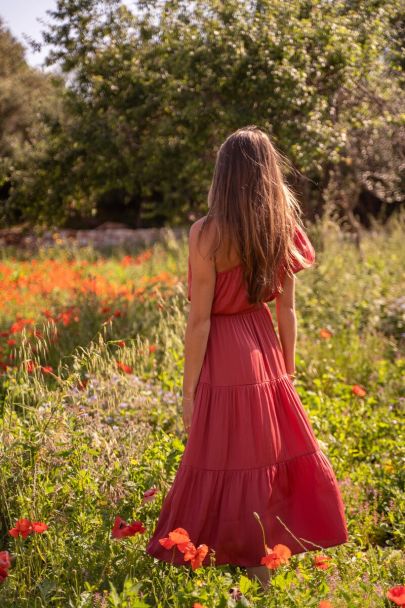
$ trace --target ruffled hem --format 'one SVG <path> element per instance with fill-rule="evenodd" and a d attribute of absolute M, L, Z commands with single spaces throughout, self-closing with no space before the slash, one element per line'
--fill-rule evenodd
<path fill-rule="evenodd" d="M 178 527 L 186 528 L 195 547 L 203 543 L 216 552 L 214 562 L 209 553 L 203 561 L 202 566 L 216 566 L 227 564 L 245 567 L 259 566 L 261 557 L 265 555 L 261 526 L 252 512 L 258 513 L 265 531 L 267 545 L 271 547 L 280 543 L 287 545 L 293 554 L 322 549 L 348 542 L 348 537 L 343 506 L 338 485 L 329 461 L 321 449 L 264 467 L 240 470 L 208 470 L 181 463 L 174 482 L 165 498 L 156 528 L 146 547 L 147 553 L 156 558 L 179 566 L 190 566 L 190 562 L 184 562 L 184 555 L 176 548 L 167 551 L 158 541 L 167 536 L 169 532 Z"/>

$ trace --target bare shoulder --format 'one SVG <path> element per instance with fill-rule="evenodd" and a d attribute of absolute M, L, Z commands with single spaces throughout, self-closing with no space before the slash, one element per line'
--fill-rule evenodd
<path fill-rule="evenodd" d="M 209 253 L 211 249 L 217 234 L 216 227 L 214 221 L 210 219 L 206 224 L 200 238 L 198 250 L 204 257 Z M 196 253 L 199 234 L 205 221 L 206 223 L 207 216 L 203 216 L 197 220 L 190 226 L 189 233 L 189 244 L 190 250 Z"/>
<path fill-rule="evenodd" d="M 190 235 L 195 234 L 197 234 L 201 229 L 203 225 L 206 221 L 207 220 L 207 216 L 203 216 L 197 220 L 190 226 L 189 233 Z M 215 225 L 214 221 L 211 217 L 207 223 L 207 234 L 214 231 L 215 229 Z"/>

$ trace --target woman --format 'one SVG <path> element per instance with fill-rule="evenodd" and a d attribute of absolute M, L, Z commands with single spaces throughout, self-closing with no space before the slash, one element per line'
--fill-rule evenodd
<path fill-rule="evenodd" d="M 191 303 L 185 337 L 185 359 L 183 385 L 183 420 L 188 439 L 175 479 L 164 501 L 156 528 L 146 548 L 148 554 L 177 565 L 186 565 L 183 546 L 159 542 L 178 527 L 186 530 L 194 546 L 207 545 L 210 550 L 201 565 L 233 564 L 245 567 L 250 578 L 256 576 L 265 588 L 269 582 L 269 570 L 261 562 L 266 546 L 285 544 L 293 554 L 338 545 L 348 541 L 343 502 L 331 464 L 320 448 L 305 410 L 294 387 L 296 330 L 295 294 L 295 273 L 314 264 L 315 252 L 301 223 L 299 205 L 283 179 L 282 158 L 265 132 L 254 126 L 247 126 L 230 135 L 219 149 L 208 199 L 209 213 L 193 224 L 189 232 L 188 299 Z M 266 302 L 275 301 L 279 337 L 275 332 L 271 312 Z"/>

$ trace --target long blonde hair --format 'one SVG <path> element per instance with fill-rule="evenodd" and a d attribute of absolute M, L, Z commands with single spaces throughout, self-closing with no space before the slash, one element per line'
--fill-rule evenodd
<path fill-rule="evenodd" d="M 215 260 L 215 253 L 226 239 L 229 253 L 232 243 L 237 251 L 242 265 L 250 303 L 262 302 L 269 293 L 282 292 L 280 268 L 290 274 L 293 257 L 305 267 L 309 265 L 294 245 L 294 232 L 297 225 L 302 227 L 300 206 L 292 191 L 284 181 L 283 167 L 288 165 L 281 154 L 277 151 L 268 134 L 253 124 L 239 129 L 230 135 L 220 147 L 217 153 L 212 182 L 208 194 L 208 212 L 201 226 L 199 241 L 206 226 L 214 219 L 218 239 L 217 246 L 209 252 Z"/>

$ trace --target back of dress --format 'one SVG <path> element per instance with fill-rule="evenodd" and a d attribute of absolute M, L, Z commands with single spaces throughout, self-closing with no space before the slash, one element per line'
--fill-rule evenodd
<path fill-rule="evenodd" d="M 217 272 L 215 291 L 212 307 L 211 314 L 234 314 L 248 310 L 259 308 L 261 304 L 253 304 L 249 303 L 247 290 L 243 280 L 243 266 L 240 264 L 228 270 L 221 272 Z M 297 224 L 294 235 L 294 242 L 301 253 L 312 265 L 315 260 L 315 251 L 306 233 Z M 189 301 L 191 301 L 192 293 L 192 274 L 190 260 L 188 260 L 188 291 L 187 296 Z M 302 270 L 302 266 L 296 262 L 293 266 L 293 272 L 295 273 Z M 264 302 L 268 302 L 274 299 L 277 294 L 271 293 L 265 298 Z"/>

